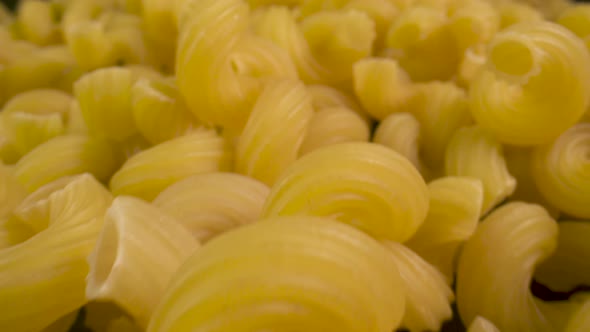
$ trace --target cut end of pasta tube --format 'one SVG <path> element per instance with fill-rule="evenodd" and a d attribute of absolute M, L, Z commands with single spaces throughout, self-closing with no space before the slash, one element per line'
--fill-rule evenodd
<path fill-rule="evenodd" d="M 91 267 L 93 267 L 87 278 L 86 298 L 98 299 L 103 298 L 108 291 L 109 280 L 116 271 L 118 263 L 119 243 L 119 231 L 115 222 L 108 222 L 104 224 L 102 233 L 98 240 L 94 251 L 88 259 Z"/>
<path fill-rule="evenodd" d="M 505 34 L 500 37 L 496 38 L 495 42 L 490 46 L 489 53 L 489 59 L 490 63 L 499 75 L 510 82 L 521 84 L 526 84 L 530 77 L 537 75 L 540 71 L 537 58 L 538 56 L 533 46 L 527 40 L 520 36 L 514 36 L 509 34 Z"/>

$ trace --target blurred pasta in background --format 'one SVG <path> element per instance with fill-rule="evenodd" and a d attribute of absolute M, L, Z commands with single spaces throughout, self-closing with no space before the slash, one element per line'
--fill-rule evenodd
<path fill-rule="evenodd" d="M 13 12 L 0 3 L 0 332 L 152 332 L 329 331 L 350 332 L 434 331 L 507 332 L 590 332 L 590 5 L 554 0 L 20 0 Z"/>

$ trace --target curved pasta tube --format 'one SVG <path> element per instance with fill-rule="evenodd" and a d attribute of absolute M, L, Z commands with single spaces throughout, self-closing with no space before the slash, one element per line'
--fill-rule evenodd
<path fill-rule="evenodd" d="M 585 221 L 579 222 L 562 221 L 558 224 L 559 228 L 559 235 L 557 248 L 553 254 L 538 267 L 535 274 L 535 279 L 544 285 L 555 291 L 568 292 L 578 286 L 590 284 L 590 246 L 587 240 L 590 235 L 590 223 Z"/>
<path fill-rule="evenodd" d="M 148 47 L 143 29 L 143 24 L 141 18 L 135 15 L 114 11 L 106 12 L 99 18 L 99 22 L 104 23 L 106 36 L 112 43 L 114 53 L 117 62 L 138 64 L 149 63 L 151 59 L 148 53 Z"/>
<path fill-rule="evenodd" d="M 187 134 L 191 128 L 198 126 L 196 120 L 181 99 L 175 86 L 168 81 L 163 79 L 157 80 L 141 79 L 135 83 L 131 91 L 132 107 L 134 121 L 140 133 L 152 144 L 156 144 Z"/>
<path fill-rule="evenodd" d="M 477 126 L 458 129 L 451 139 L 448 145 L 445 156 L 445 174 L 448 176 L 464 176 L 473 177 L 481 180 L 484 188 L 484 197 L 482 209 L 482 215 L 484 215 L 494 207 L 499 204 L 513 193 L 516 187 L 516 181 L 507 168 L 501 144 Z"/>
<path fill-rule="evenodd" d="M 165 297 L 151 320 L 148 332 L 172 331 L 179 332 L 192 331 L 196 328 L 213 331 L 264 330 L 347 331 L 390 332 L 398 326 L 403 315 L 405 302 L 399 274 L 388 253 L 379 243 L 351 227 L 329 220 L 313 217 L 281 217 L 255 223 L 227 233 L 212 241 L 195 253 L 184 265 L 174 278 Z M 227 303 L 232 303 L 232 311 L 227 311 Z"/>
<path fill-rule="evenodd" d="M 116 198 L 105 214 L 103 228 L 98 238 L 97 243 L 89 257 L 89 273 L 87 277 L 86 297 L 91 300 L 110 300 L 117 304 L 133 317 L 139 326 L 146 327 L 155 308 L 161 299 L 172 276 L 185 260 L 197 249 L 199 244 L 184 227 L 173 218 L 154 206 L 139 199 L 126 196 L 121 196 Z"/>
<path fill-rule="evenodd" d="M 480 316 L 477 316 L 469 326 L 467 332 L 500 332 L 500 330 L 492 323 L 486 319 Z"/>
<path fill-rule="evenodd" d="M 92 174 L 100 181 L 107 181 L 120 164 L 118 155 L 109 142 L 84 136 L 66 135 L 53 138 L 38 146 L 19 160 L 15 166 L 15 174 L 18 179 L 29 191 L 33 191 L 48 183 L 58 179 L 63 176 L 79 174 L 87 172 Z"/>
<path fill-rule="evenodd" d="M 324 146 L 346 142 L 365 142 L 369 140 L 370 134 L 370 129 L 368 123 L 356 113 L 349 109 L 341 107 L 336 107 L 332 108 L 326 108 L 315 113 L 311 119 L 308 130 L 301 146 L 300 154 L 303 155 Z"/>
<path fill-rule="evenodd" d="M 420 134 L 420 124 L 413 114 L 402 112 L 391 114 L 381 121 L 377 127 L 372 141 L 390 148 L 407 158 L 425 178 L 427 171 L 420 158 L 419 150 Z"/>
<path fill-rule="evenodd" d="M 568 0 L 549 0 L 545 1 L 531 0 L 520 0 L 520 2 L 527 3 L 533 6 L 543 14 L 547 19 L 552 20 L 558 17 L 561 13 L 572 5 L 572 1 Z"/>
<path fill-rule="evenodd" d="M 565 27 L 574 33 L 579 37 L 584 40 L 587 48 L 590 49 L 590 5 L 584 4 L 578 4 L 563 11 L 556 22 Z"/>
<path fill-rule="evenodd" d="M 572 303 L 556 302 L 544 302 L 533 297 L 529 290 L 530 283 L 535 266 L 546 258 L 556 249 L 558 225 L 541 206 L 516 202 L 506 204 L 492 212 L 478 227 L 474 234 L 464 245 L 458 264 L 456 296 L 460 315 L 467 325 L 478 315 L 486 317 L 502 331 L 561 331 L 576 304 Z"/>
<path fill-rule="evenodd" d="M 539 11 L 530 5 L 522 2 L 506 1 L 498 5 L 498 10 L 500 15 L 501 21 L 501 30 L 516 24 L 521 23 L 525 23 L 540 22 L 544 21 L 543 14 Z"/>
<path fill-rule="evenodd" d="M 48 2 L 37 0 L 23 2 L 19 5 L 16 18 L 16 22 L 19 33 L 25 39 L 41 46 L 58 43 L 60 40 L 59 22 L 57 21 L 58 9 L 55 4 Z"/>
<path fill-rule="evenodd" d="M 456 80 L 459 85 L 464 88 L 468 88 L 472 83 L 475 78 L 479 72 L 485 65 L 487 60 L 486 47 L 485 45 L 478 45 L 478 46 L 468 49 L 464 52 L 462 60 L 459 66 L 457 75 Z"/>
<path fill-rule="evenodd" d="M 466 177 L 443 177 L 428 183 L 430 197 L 428 214 L 423 224 L 412 238 L 406 242 L 406 245 L 439 270 L 445 277 L 447 282 L 450 286 L 454 279 L 456 267 L 455 265 L 460 246 L 472 236 L 476 229 L 480 217 L 484 194 L 482 183 L 478 179 Z"/>
<path fill-rule="evenodd" d="M 235 161 L 235 170 L 239 173 L 250 176 L 270 185 L 274 183 L 283 171 L 296 160 L 313 114 L 313 109 L 311 103 L 311 98 L 304 85 L 297 81 L 284 80 L 275 82 L 267 86 L 258 99 L 245 126 L 243 131 L 237 142 Z"/>
<path fill-rule="evenodd" d="M 414 91 L 409 77 L 400 67 L 396 61 L 388 59 L 374 58 L 366 58 L 357 62 L 353 68 L 353 81 L 355 94 L 363 106 L 370 115 L 379 120 L 382 120 L 392 113 L 402 111 L 412 95 Z"/>
<path fill-rule="evenodd" d="M 262 211 L 263 205 L 270 191 L 265 184 L 249 177 L 233 173 L 214 172 L 195 175 L 173 184 L 160 193 L 154 200 L 153 204 L 176 219 L 181 224 L 197 239 L 204 243 L 221 234 L 235 228 L 257 221 Z"/>
<path fill-rule="evenodd" d="M 411 331 L 439 331 L 444 321 L 452 317 L 451 303 L 454 299 L 453 293 L 442 274 L 433 266 L 424 260 L 410 249 L 401 244 L 393 242 L 385 242 L 384 245 L 388 250 L 392 259 L 399 271 L 406 295 L 406 309 L 402 321 L 401 326 Z"/>
<path fill-rule="evenodd" d="M 310 215 L 330 217 L 358 228 L 379 239 L 403 242 L 413 235 L 424 221 L 428 208 L 428 193 L 426 185 L 418 172 L 406 158 L 391 149 L 372 143 L 343 143 L 325 147 L 314 151 L 302 157 L 283 173 L 272 188 L 264 209 L 263 216 Z"/>
<path fill-rule="evenodd" d="M 444 9 L 425 6 L 416 6 L 404 11 L 392 24 L 385 39 L 385 54 L 391 56 L 399 62 L 401 66 L 414 81 L 445 80 L 449 79 L 456 73 L 460 60 L 460 53 L 454 45 L 455 41 L 451 31 L 448 18 Z"/>
<path fill-rule="evenodd" d="M 16 163 L 21 156 L 18 152 L 12 141 L 8 137 L 7 130 L 3 120 L 0 117 L 0 162 L 10 164 Z"/>
<path fill-rule="evenodd" d="M 516 25 L 496 35 L 489 46 L 487 65 L 472 83 L 470 91 L 472 115 L 482 128 L 491 133 L 501 142 L 514 145 L 536 145 L 550 142 L 579 120 L 587 110 L 590 98 L 590 54 L 579 38 L 565 28 L 550 22 L 536 22 Z"/>
<path fill-rule="evenodd" d="M 229 169 L 230 163 L 230 153 L 223 139 L 212 130 L 202 130 L 162 143 L 140 152 L 129 158 L 110 180 L 110 188 L 115 195 L 129 195 L 138 197 L 148 201 L 152 200 L 163 190 L 170 185 L 189 176 L 202 173 Z"/>
<path fill-rule="evenodd" d="M 478 45 L 487 44 L 499 30 L 501 21 L 500 15 L 496 8 L 491 3 L 484 0 L 468 0 L 460 3 L 450 16 L 450 28 L 460 52 L 465 56 L 465 51 Z"/>
<path fill-rule="evenodd" d="M 70 24 L 65 31 L 65 38 L 68 48 L 75 58 L 78 65 L 82 68 L 87 70 L 91 70 L 115 64 L 117 60 L 114 48 L 112 41 L 108 38 L 104 24 L 98 21 L 84 21 Z"/>
<path fill-rule="evenodd" d="M 590 218 L 590 170 L 588 166 L 588 155 L 590 151 L 590 123 L 581 123 L 572 127 L 560 135 L 555 141 L 548 145 L 536 147 L 532 162 L 532 173 L 538 189 L 548 202 L 567 214 L 580 218 Z"/>
<path fill-rule="evenodd" d="M 84 120 L 79 104 L 77 100 L 73 100 L 70 104 L 67 114 L 68 122 L 67 120 L 66 131 L 67 134 L 82 135 L 88 135 L 88 129 Z"/>
<path fill-rule="evenodd" d="M 14 173 L 14 168 L 6 165 L 0 162 L 0 218 L 2 218 L 9 215 L 16 206 L 26 197 L 27 193 L 23 186 L 18 181 Z"/>
<path fill-rule="evenodd" d="M 7 248 L 12 247 L 24 242 L 28 239 L 34 236 L 34 232 L 30 228 L 22 224 L 16 217 L 9 215 L 4 217 L 0 217 L 0 250 Z"/>
<path fill-rule="evenodd" d="M 174 59 L 178 35 L 178 28 L 176 24 L 175 11 L 175 1 L 161 0 L 142 0 L 142 17 L 144 30 L 147 38 L 153 45 L 150 51 L 156 53 L 160 61 L 171 68 L 174 68 Z"/>
<path fill-rule="evenodd" d="M 352 95 L 330 86 L 326 85 L 313 84 L 306 86 L 311 96 L 313 109 L 319 111 L 326 108 L 342 107 L 353 111 L 365 120 L 369 125 L 371 121 L 369 116 Z"/>
<path fill-rule="evenodd" d="M 0 269 L 2 273 L 0 284 L 0 307 L 2 311 L 0 318 L 0 329 L 6 331 L 33 331 L 42 329 L 59 318 L 82 306 L 86 301 L 84 294 L 85 278 L 88 270 L 86 258 L 93 247 L 102 225 L 102 217 L 112 199 L 110 193 L 90 175 L 86 174 L 75 178 L 65 187 L 53 193 L 39 204 L 48 204 L 47 228 L 24 242 L 14 246 L 0 250 Z"/>
<path fill-rule="evenodd" d="M 580 307 L 580 308 L 575 311 L 570 318 L 563 332 L 580 332 L 587 331 L 590 327 L 590 300 L 586 299 Z"/>

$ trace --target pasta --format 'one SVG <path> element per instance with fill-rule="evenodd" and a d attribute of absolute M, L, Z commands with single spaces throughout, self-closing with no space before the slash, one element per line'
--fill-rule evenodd
<path fill-rule="evenodd" d="M 566 332 L 581 332 L 587 330 L 590 326 L 590 300 L 586 299 L 583 303 L 571 316 L 567 325 L 564 330 Z"/>
<path fill-rule="evenodd" d="M 207 172 L 229 170 L 231 161 L 228 148 L 224 140 L 211 130 L 201 130 L 178 138 L 170 140 L 140 152 L 129 158 L 123 165 L 112 177 L 110 181 L 110 188 L 115 195 L 131 195 L 149 201 L 153 200 L 160 192 L 170 185 L 192 175 Z"/>
<path fill-rule="evenodd" d="M 176 24 L 175 11 L 175 1 L 157 0 L 142 0 L 142 15 L 144 29 L 146 37 L 151 45 L 150 51 L 156 55 L 160 62 L 166 64 L 167 67 L 174 68 L 174 56 L 178 34 L 178 28 Z"/>
<path fill-rule="evenodd" d="M 495 325 L 486 319 L 480 316 L 477 316 L 473 321 L 469 327 L 467 331 L 468 332 L 499 332 L 499 331 L 495 326 Z"/>
<path fill-rule="evenodd" d="M 561 25 L 565 27 L 574 33 L 584 41 L 586 45 L 586 47 L 590 49 L 590 6 L 583 4 L 578 4 L 567 9 L 562 12 L 557 21 Z"/>
<path fill-rule="evenodd" d="M 577 122 L 586 111 L 590 97 L 590 55 L 582 42 L 573 33 L 555 23 L 544 22 L 520 24 L 503 31 L 495 36 L 489 47 L 487 64 L 473 82 L 470 91 L 472 113 L 477 123 L 501 142 L 509 144 L 526 146 L 548 143 L 557 137 L 563 131 Z M 558 108 L 562 112 L 554 112 Z M 562 84 L 556 85 L 557 80 Z"/>
<path fill-rule="evenodd" d="M 443 322 L 451 317 L 452 313 L 450 303 L 454 298 L 453 292 L 446 282 L 443 276 L 436 268 L 425 261 L 419 256 L 411 250 L 401 244 L 393 242 L 387 242 L 383 244 L 389 251 L 393 260 L 399 271 L 406 295 L 406 308 L 401 325 L 411 331 L 435 331 L 439 330 Z"/>
<path fill-rule="evenodd" d="M 45 218 L 48 227 L 23 243 L 0 250 L 0 269 L 2 273 L 0 284 L 0 307 L 2 311 L 0 318 L 0 329 L 6 331 L 31 331 L 43 329 L 59 318 L 73 311 L 85 303 L 84 291 L 85 285 L 84 279 L 88 270 L 86 259 L 96 240 L 102 224 L 102 217 L 112 198 L 109 192 L 89 175 L 85 174 L 75 178 L 68 184 L 37 203 L 47 206 Z"/>
<path fill-rule="evenodd" d="M 515 202 L 506 204 L 492 212 L 483 222 L 464 246 L 459 260 L 457 276 L 457 300 L 459 311 L 464 322 L 470 324 L 477 315 L 485 316 L 502 331 L 561 331 L 567 322 L 567 318 L 575 307 L 575 303 L 553 302 L 544 302 L 533 297 L 529 290 L 529 286 L 535 266 L 550 256 L 557 246 L 558 225 L 541 206 Z"/>
<path fill-rule="evenodd" d="M 533 7 L 523 2 L 508 2 L 510 1 L 499 4 L 498 9 L 501 19 L 501 29 L 503 29 L 519 23 L 524 23 L 543 22 L 543 16 L 541 12 L 537 10 Z"/>
<path fill-rule="evenodd" d="M 59 28 L 59 24 L 56 20 L 58 15 L 57 9 L 54 4 L 48 2 L 37 0 L 30 0 L 24 2 L 19 6 L 16 19 L 16 23 L 18 27 L 19 34 L 27 40 L 39 45 L 46 45 L 58 43 L 61 39 Z"/>
<path fill-rule="evenodd" d="M 532 174 L 538 189 L 545 199 L 560 210 L 572 216 L 580 218 L 590 218 L 590 184 L 588 176 L 590 171 L 587 166 L 588 162 L 587 156 L 590 150 L 590 123 L 581 123 L 572 127 L 560 135 L 555 141 L 550 144 L 535 148 L 532 164 Z"/>
<path fill-rule="evenodd" d="M 464 55 L 467 50 L 483 45 L 487 44 L 500 29 L 500 15 L 497 10 L 492 4 L 483 0 L 464 0 L 461 6 L 457 6 L 450 16 L 450 28 L 454 37 L 455 41 L 460 53 Z"/>
<path fill-rule="evenodd" d="M 269 84 L 264 90 L 258 99 L 255 105 L 241 135 L 238 140 L 236 150 L 235 170 L 239 173 L 250 176 L 271 186 L 283 171 L 296 160 L 299 150 L 313 114 L 310 96 L 302 83 L 295 81 L 285 80 Z"/>
<path fill-rule="evenodd" d="M 10 214 L 13 209 L 24 199 L 27 194 L 25 190 L 15 177 L 13 167 L 0 163 L 0 219 Z"/>
<path fill-rule="evenodd" d="M 351 331 L 390 332 L 398 326 L 403 315 L 405 302 L 399 274 L 388 253 L 379 243 L 351 227 L 333 221 L 315 217 L 280 217 L 249 225 L 216 238 L 194 254 L 183 266 L 172 282 L 164 299 L 151 320 L 147 332 L 172 331 L 178 332 L 191 331 L 198 327 L 207 330 L 270 330 Z M 231 303 L 232 311 L 227 311 L 227 303 Z"/>
<path fill-rule="evenodd" d="M 443 177 L 428 183 L 430 197 L 428 214 L 423 224 L 412 237 L 407 241 L 406 245 L 439 270 L 445 276 L 447 284 L 451 285 L 454 279 L 457 256 L 461 245 L 470 238 L 476 230 L 481 212 L 484 194 L 482 183 L 479 179 L 465 177 Z"/>
<path fill-rule="evenodd" d="M 72 326 L 75 322 L 78 312 L 74 311 L 60 318 L 47 327 L 42 330 L 41 332 L 65 332 L 69 331 Z"/>
<path fill-rule="evenodd" d="M 458 129 L 451 139 L 448 145 L 445 156 L 445 174 L 448 176 L 466 176 L 480 179 L 483 185 L 484 195 L 482 210 L 482 215 L 485 214 L 512 194 L 516 187 L 516 181 L 512 175 L 508 171 L 504 157 L 502 145 L 497 142 L 493 137 L 487 134 L 477 126 Z"/>
<path fill-rule="evenodd" d="M 88 299 L 112 300 L 132 316 L 139 325 L 145 328 L 171 277 L 188 256 L 198 248 L 198 242 L 172 217 L 140 199 L 119 195 L 105 213 L 104 225 L 95 247 L 89 258 L 89 273 L 87 278 L 86 295 Z"/>
<path fill-rule="evenodd" d="M 270 190 L 265 184 L 253 179 L 239 174 L 218 172 L 195 175 L 174 183 L 159 194 L 153 201 L 153 205 L 159 208 L 173 217 L 192 234 L 195 238 L 204 243 L 221 234 L 232 229 L 257 221 L 262 211 L 263 205 Z"/>
<path fill-rule="evenodd" d="M 112 332 L 117 331 L 118 326 L 123 326 L 128 328 L 127 330 L 119 331 L 134 332 L 145 331 L 136 324 L 135 324 L 132 318 L 125 313 L 121 308 L 112 302 L 98 301 L 90 301 L 85 306 L 84 325 L 94 331 L 107 332 Z"/>
<path fill-rule="evenodd" d="M 428 194 L 426 185 L 420 175 L 410 162 L 398 153 L 381 145 L 369 143 L 342 143 L 321 148 L 302 157 L 283 173 L 273 186 L 262 213 L 263 217 L 294 215 L 309 215 L 330 217 L 358 228 L 379 239 L 402 242 L 412 236 L 424 220 L 428 209 Z"/>

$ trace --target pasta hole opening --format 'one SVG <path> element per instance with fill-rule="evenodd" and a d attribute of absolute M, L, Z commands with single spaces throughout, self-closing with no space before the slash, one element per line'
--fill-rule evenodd
<path fill-rule="evenodd" d="M 114 223 L 115 222 L 106 222 L 103 231 L 96 244 L 94 260 L 90 265 L 90 277 L 89 288 L 93 288 L 97 289 L 102 287 L 102 285 L 106 284 L 114 269 L 119 249 L 118 231 Z"/>
<path fill-rule="evenodd" d="M 522 42 L 517 40 L 505 40 L 497 43 L 492 46 L 490 54 L 490 59 L 492 64 L 498 72 L 511 77 L 523 77 L 530 76 L 535 69 L 536 65 L 535 55 L 529 46 Z"/>

